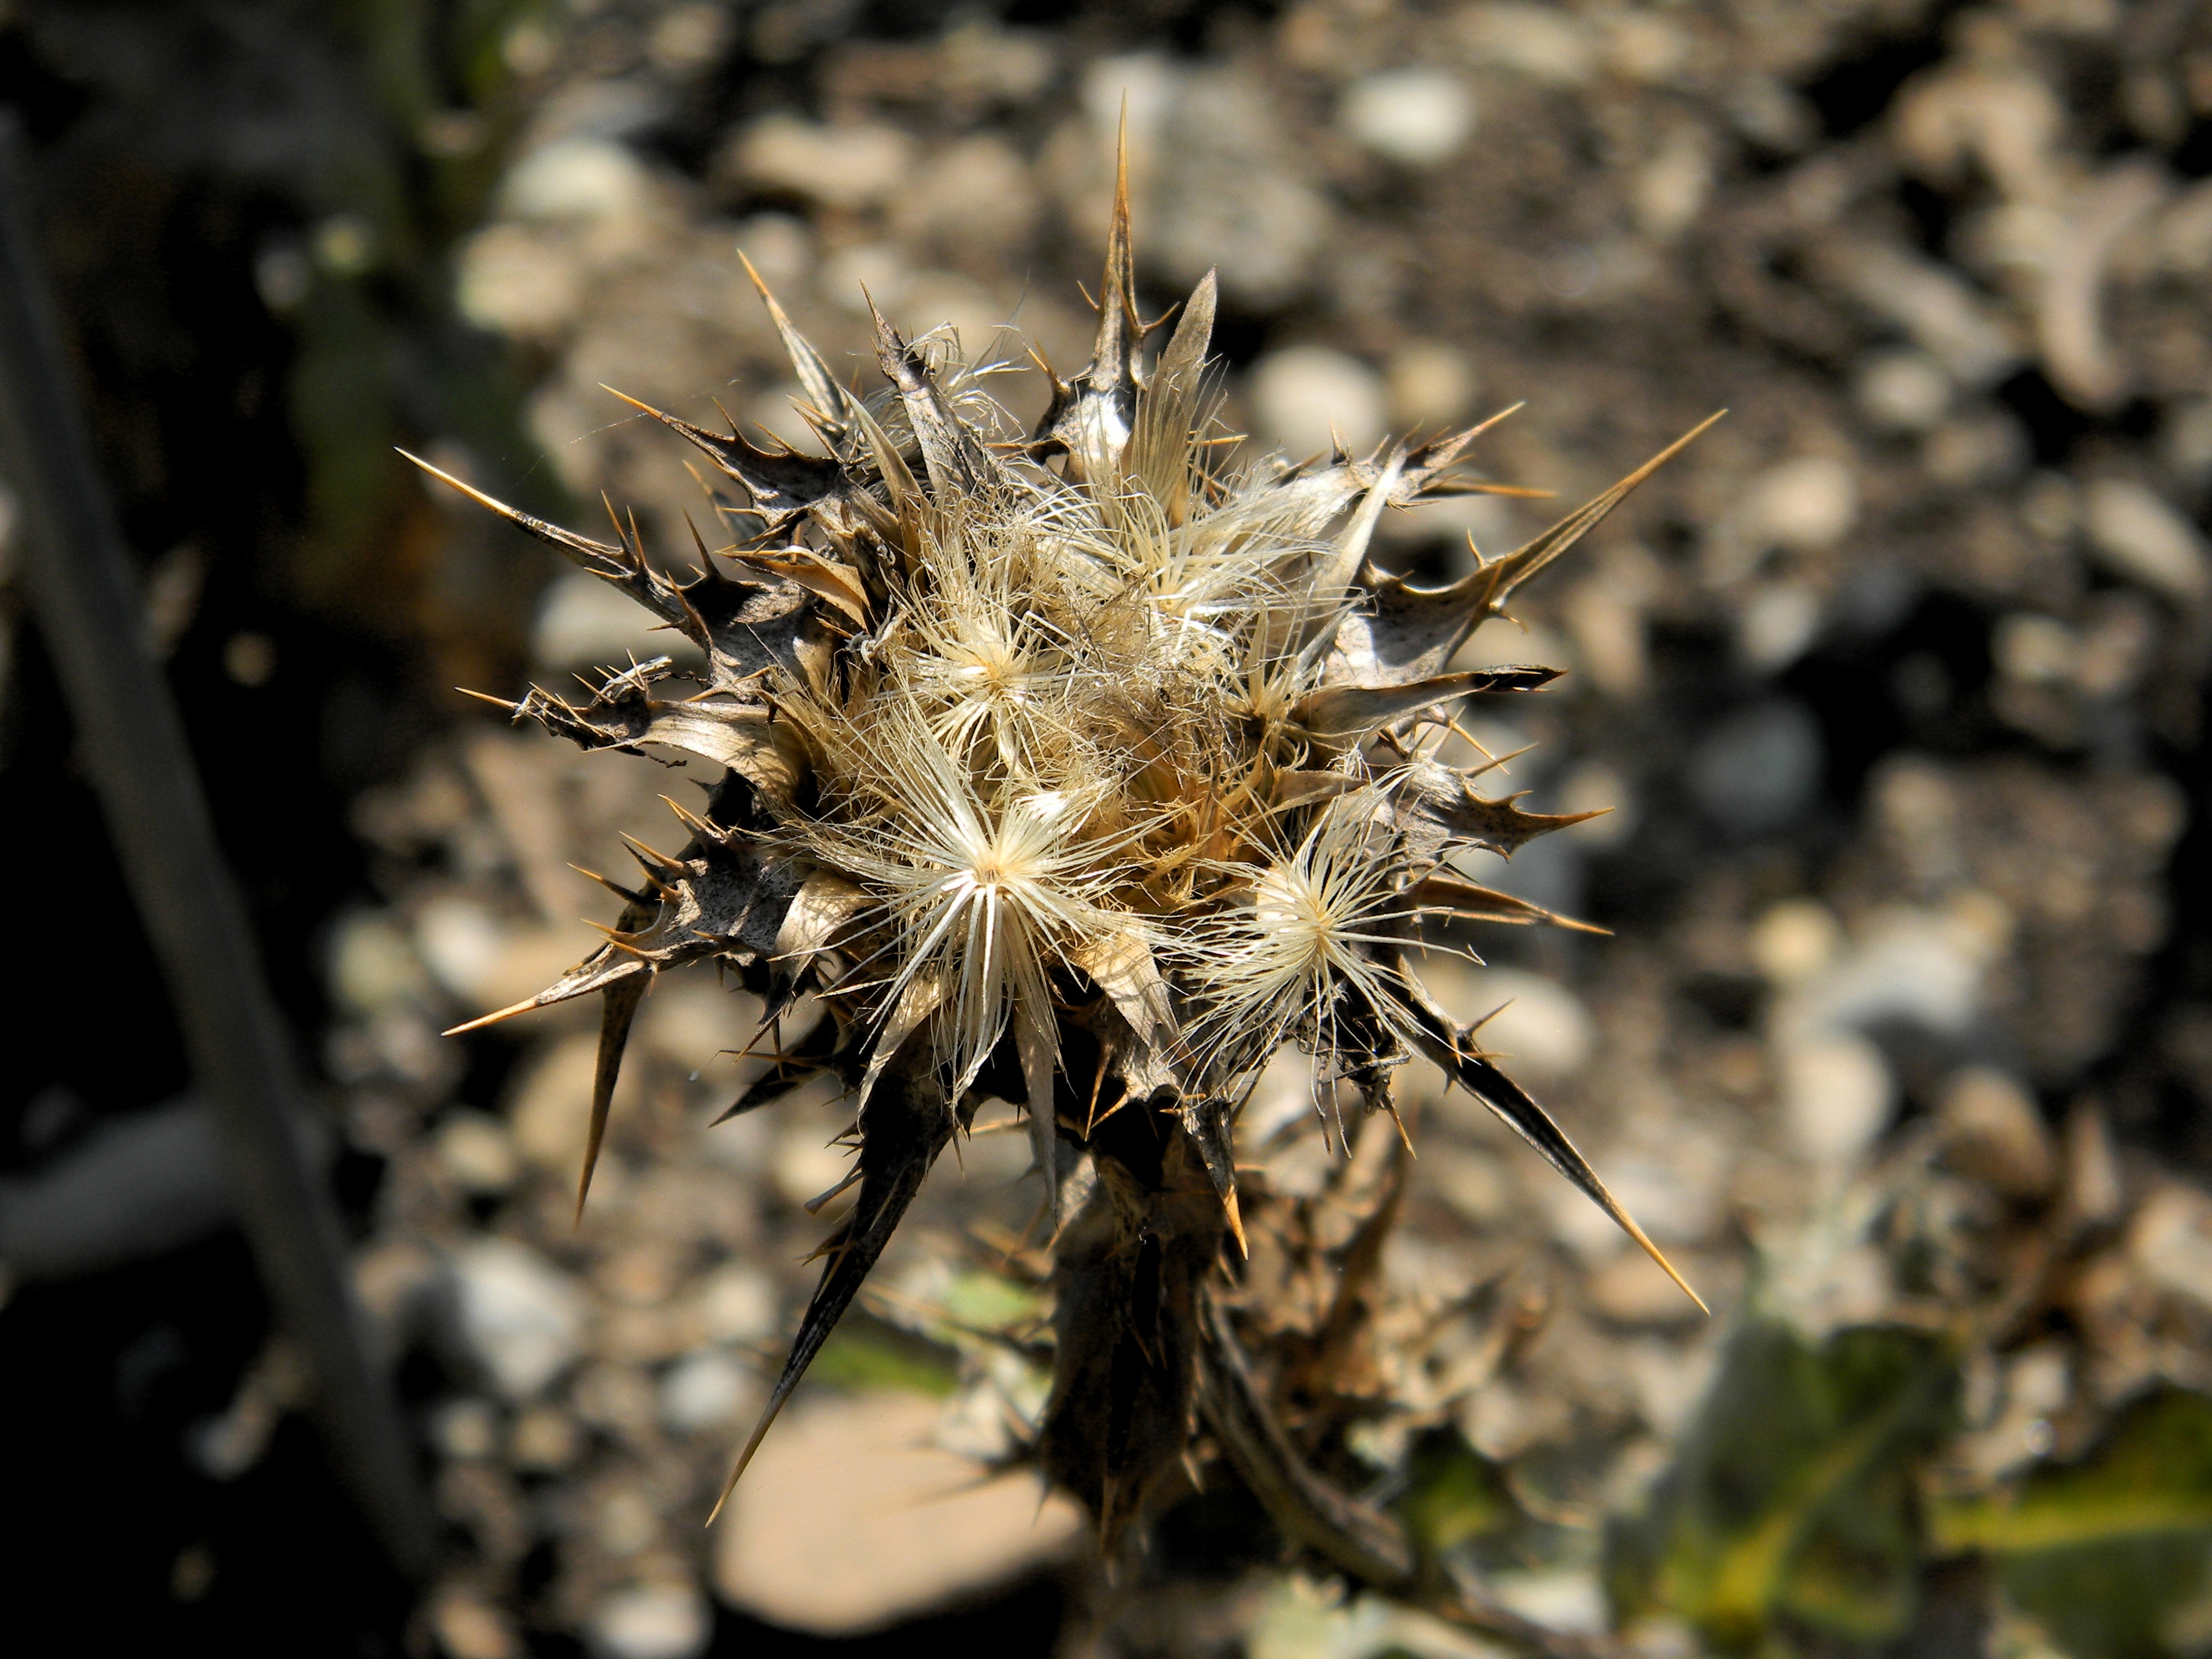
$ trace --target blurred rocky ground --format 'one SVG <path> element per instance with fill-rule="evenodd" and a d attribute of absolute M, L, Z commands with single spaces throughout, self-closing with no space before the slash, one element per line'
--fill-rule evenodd
<path fill-rule="evenodd" d="M 383 463 L 394 439 L 541 511 L 610 498 L 676 562 L 707 506 L 677 444 L 604 390 L 807 441 L 749 261 L 836 366 L 872 385 L 866 295 L 909 332 L 949 324 L 1023 414 L 1085 358 L 1116 125 L 1127 120 L 1146 313 L 1219 268 L 1229 420 L 1294 456 L 1522 407 L 1478 452 L 1487 475 L 1582 500 L 1720 406 L 1730 412 L 1469 649 L 1573 671 L 1529 712 L 1464 721 L 1541 810 L 1612 810 L 1476 875 L 1612 932 L 1472 937 L 1488 965 L 1430 967 L 1454 1012 L 1484 1027 L 1712 1304 L 1710 1321 L 1465 1097 L 1407 1091 L 1417 1161 L 1370 1305 L 1377 1370 L 1341 1467 L 1511 1607 L 1641 1653 L 2183 1654 L 2212 1642 L 2212 923 L 2206 902 L 2204 677 L 2212 627 L 2212 15 L 2170 2 L 1523 3 L 976 8 L 577 1 L 507 9 L 397 114 L 386 194 L 341 181 L 247 250 L 264 327 L 295 342 L 280 411 L 303 459 L 288 536 L 255 544 L 289 617 L 382 639 L 398 730 L 272 857 L 349 871 L 295 933 L 316 943 L 309 1010 L 342 1164 L 361 1176 L 359 1276 L 425 1429 L 453 1553 L 416 1635 L 457 1659 L 569 1650 L 674 1659 L 790 1632 L 842 1638 L 932 1614 L 1012 1652 L 1344 1657 L 1484 1650 L 1285 1558 L 1218 1468 L 1116 1587 L 1089 1564 L 1075 1517 L 1022 1477 L 981 1481 L 1038 1407 L 1044 1291 L 1021 1137 L 982 1132 L 943 1164 L 843 1335 L 713 1532 L 701 1525 L 806 1291 L 845 1165 L 826 1095 L 708 1127 L 755 1073 L 756 1006 L 702 976 L 663 982 L 647 1003 L 589 1212 L 571 1219 L 598 1023 L 572 1008 L 452 1041 L 438 1031 L 526 995 L 586 951 L 617 907 L 569 866 L 619 873 L 622 834 L 666 846 L 691 778 L 646 757 L 578 756 L 442 696 L 453 678 L 499 696 L 666 647 L 622 599 Z M 1547 524 L 1545 502 L 1472 497 L 1385 526 L 1392 560 L 1440 580 Z M 1372 1187 L 1379 1136 L 1332 1170 L 1290 1072 L 1246 1128 L 1281 1202 Z M 108 96 L 141 10 L 23 6 L 6 47 Z M 185 1437 L 210 1480 L 252 1470 L 289 1398 L 277 1345 Z M 33 1278 L 35 1200 L 108 1144 L 26 1132 L 0 1200 L 0 1254 Z M 254 630 L 203 637 L 179 635 L 251 688 Z M 270 155 L 336 118 L 295 86 Z"/>

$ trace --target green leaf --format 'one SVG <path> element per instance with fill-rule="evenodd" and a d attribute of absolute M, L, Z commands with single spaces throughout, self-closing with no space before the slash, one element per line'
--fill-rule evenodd
<path fill-rule="evenodd" d="M 1002 1334 L 1041 1321 L 1050 1310 L 1047 1300 L 1036 1289 L 995 1273 L 970 1270 L 955 1273 L 939 1301 L 942 1316 L 962 1331 L 975 1333 Z"/>
<path fill-rule="evenodd" d="M 1947 1345 L 1924 1333 L 1886 1326 L 1842 1330 L 1815 1350 L 1779 1322 L 1747 1322 L 1732 1339 L 1719 1376 L 1644 1518 L 1613 1527 L 1607 1540 L 1607 1578 L 1618 1607 L 1626 1616 L 1664 1608 L 1691 1623 L 1721 1650 L 1743 1651 L 1759 1646 L 1778 1618 L 1850 1640 L 1875 1641 L 1907 1628 L 1916 1609 L 1918 1547 L 1909 1473 L 1914 1461 L 1938 1441 L 1949 1425 L 1957 1373 Z"/>
<path fill-rule="evenodd" d="M 936 1344 L 865 1316 L 849 1316 L 822 1346 L 808 1372 L 815 1382 L 852 1391 L 881 1389 L 897 1389 L 942 1398 L 952 1394 L 957 1384 L 957 1357 Z"/>
<path fill-rule="evenodd" d="M 1414 1443 L 1407 1462 L 1407 1486 L 1392 1506 L 1425 1553 L 1434 1557 L 1507 1528 L 1518 1516 L 1500 1468 L 1476 1452 L 1454 1428 L 1442 1428 L 1425 1434 Z"/>
<path fill-rule="evenodd" d="M 1978 1550 L 1995 1558 L 1997 1579 L 2008 1598 L 2076 1659 L 2130 1659 L 2206 1650 L 2203 1602 L 2212 1566 L 2212 1399 L 2176 1389 L 2160 1389 L 2124 1410 L 2100 1444 L 2075 1464 L 2040 1468 L 2007 1498 L 1939 1504 L 1929 1515 L 1932 1539 L 1943 1550 Z"/>

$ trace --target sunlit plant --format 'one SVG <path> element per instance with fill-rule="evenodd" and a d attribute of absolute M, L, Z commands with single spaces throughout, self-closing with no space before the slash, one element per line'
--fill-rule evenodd
<path fill-rule="evenodd" d="M 717 537 L 682 582 L 649 562 L 632 520 L 604 542 L 555 527 L 447 480 L 617 586 L 704 653 L 696 684 L 661 659 L 608 675 L 583 705 L 533 690 L 513 711 L 589 748 L 672 748 L 725 769 L 673 854 L 636 849 L 643 873 L 603 945 L 550 988 L 484 1022 L 598 992 L 606 1002 L 579 1207 L 589 1186 L 632 1016 L 658 973 L 714 958 L 765 999 L 775 1056 L 730 1110 L 755 1110 L 826 1072 L 852 1100 L 854 1203 L 827 1245 L 821 1279 L 736 1478 L 858 1291 L 937 1157 L 991 1097 L 1025 1113 L 1057 1285 L 1055 1376 L 1034 1447 L 1042 1468 L 1088 1505 L 1109 1549 L 1170 1486 L 1210 1377 L 1243 1375 L 1209 1299 L 1246 1248 L 1235 1147 L 1261 1069 L 1286 1045 L 1310 1058 L 1320 1133 L 1343 1140 L 1345 1112 L 1391 1115 L 1396 1068 L 1419 1056 L 1482 1101 L 1674 1274 L 1550 1116 L 1424 988 L 1413 963 L 1442 923 L 1558 920 L 1454 869 L 1462 848 L 1506 854 L 1576 819 L 1528 812 L 1438 758 L 1463 699 L 1527 696 L 1555 678 L 1543 666 L 1451 667 L 1468 637 L 1682 445 L 1678 443 L 1527 544 L 1438 589 L 1416 588 L 1377 567 L 1370 549 L 1381 514 L 1455 493 L 1501 490 L 1459 471 L 1482 426 L 1433 441 L 1292 462 L 1243 456 L 1219 429 L 1206 362 L 1216 285 L 1200 281 L 1149 368 L 1134 295 L 1126 180 L 1115 204 L 1093 357 L 1024 434 L 945 334 L 909 342 L 877 319 L 878 393 L 848 391 L 763 289 L 804 390 L 822 455 L 713 432 L 648 409 L 712 461 Z M 1268 1432 L 1236 1432 L 1212 1406 L 1223 1441 L 1267 1456 Z"/>

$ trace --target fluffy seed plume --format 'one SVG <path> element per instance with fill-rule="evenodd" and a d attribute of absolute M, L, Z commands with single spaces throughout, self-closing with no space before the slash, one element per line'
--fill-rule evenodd
<path fill-rule="evenodd" d="M 1057 1369 L 1035 1461 L 1090 1506 L 1110 1548 L 1181 1467 L 1200 1375 L 1241 1375 L 1219 1355 L 1207 1288 L 1243 1245 L 1234 1137 L 1253 1079 L 1285 1044 L 1313 1055 L 1317 1104 L 1352 1089 L 1369 1110 L 1389 1109 L 1392 1069 L 1419 1055 L 1482 1100 L 1668 1267 L 1551 1117 L 1425 992 L 1407 959 L 1437 921 L 1561 920 L 1461 878 L 1444 860 L 1468 847 L 1507 853 L 1575 819 L 1531 814 L 1431 757 L 1432 743 L 1465 699 L 1530 696 L 1553 677 L 1536 665 L 1452 672 L 1457 648 L 1680 444 L 1529 543 L 1443 589 L 1416 589 L 1374 566 L 1369 544 L 1383 513 L 1484 485 L 1458 470 L 1480 432 L 1303 463 L 1237 462 L 1214 428 L 1204 374 L 1215 285 L 1201 281 L 1155 364 L 1146 363 L 1124 186 L 1115 207 L 1094 355 L 1024 437 L 945 337 L 910 343 L 878 319 L 878 393 L 848 392 L 769 298 L 828 454 L 808 455 L 636 405 L 704 454 L 720 523 L 739 532 L 680 582 L 649 562 L 630 523 L 607 542 L 553 526 L 447 480 L 625 592 L 704 654 L 703 684 L 680 686 L 667 659 L 613 673 L 581 704 L 533 690 L 513 710 L 589 748 L 678 750 L 722 775 L 678 853 L 638 854 L 644 877 L 599 950 L 515 1013 L 596 992 L 606 1000 L 590 1145 L 595 1157 L 631 1019 L 656 975 L 688 961 L 719 960 L 781 1015 L 806 992 L 821 1015 L 731 1109 L 749 1111 L 826 1072 L 856 1100 L 855 1203 L 841 1226 L 748 1458 L 874 1264 L 933 1163 L 989 1096 L 1024 1110 L 1060 1261 Z M 1058 1213 L 1083 1159 L 1097 1176 L 1079 1214 Z"/>

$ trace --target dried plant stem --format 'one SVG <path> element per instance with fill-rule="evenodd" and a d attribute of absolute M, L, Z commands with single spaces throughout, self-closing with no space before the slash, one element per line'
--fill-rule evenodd
<path fill-rule="evenodd" d="M 1322 1557 L 1356 1583 L 1521 1652 L 1548 1659 L 1597 1659 L 1615 1651 L 1610 1645 L 1553 1631 L 1477 1596 L 1434 1563 L 1424 1559 L 1396 1519 L 1340 1490 L 1308 1468 L 1259 1391 L 1224 1309 L 1208 1294 L 1200 1347 L 1200 1411 L 1231 1464 L 1287 1540 Z"/>
<path fill-rule="evenodd" d="M 343 1480 L 393 1564 L 410 1577 L 429 1569 L 435 1534 L 416 1474 L 414 1450 L 371 1351 L 347 1279 L 339 1220 L 304 1153 L 294 1127 L 304 1096 L 239 897 L 217 848 L 210 812 L 167 684 L 147 649 L 129 562 L 92 458 L 28 218 L 20 137 L 11 120 L 0 125 L 0 463 L 22 507 L 26 583 L 131 892 L 172 994 L 197 1084 L 211 1105 L 228 1152 L 240 1217 L 278 1316 L 312 1366 L 315 1410 Z"/>

